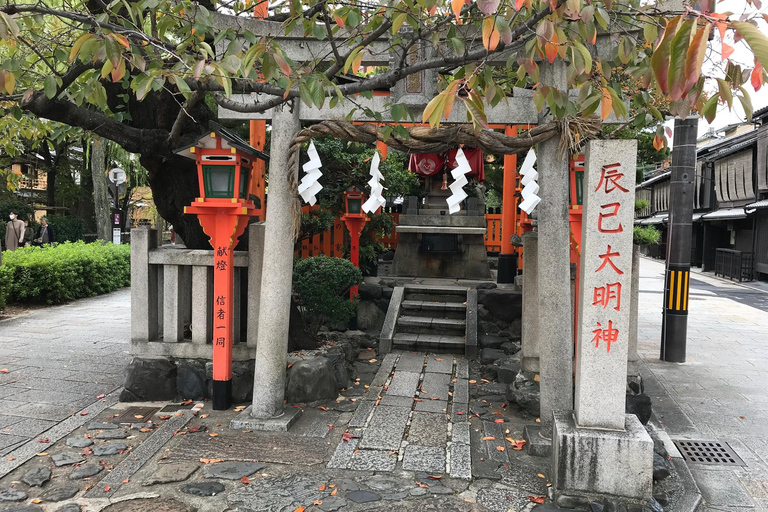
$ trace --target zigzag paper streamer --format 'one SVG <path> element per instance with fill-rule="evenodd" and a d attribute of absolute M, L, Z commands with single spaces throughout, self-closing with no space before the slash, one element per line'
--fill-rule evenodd
<path fill-rule="evenodd" d="M 377 150 L 372 158 L 370 171 L 371 179 L 367 182 L 371 190 L 369 199 L 362 205 L 362 210 L 367 213 L 374 213 L 386 204 L 386 199 L 382 198 L 382 194 L 385 189 L 379 181 L 383 179 L 383 175 L 379 171 L 380 158 L 379 153 Z"/>
<path fill-rule="evenodd" d="M 316 204 L 316 194 L 323 188 L 319 181 L 322 176 L 320 169 L 322 165 L 318 154 L 313 142 L 311 142 L 307 152 L 310 160 L 302 166 L 305 173 L 298 187 L 298 192 L 304 201 L 312 206 Z"/>
<path fill-rule="evenodd" d="M 466 158 L 462 149 L 458 149 L 455 159 L 458 165 L 450 172 L 454 180 L 449 187 L 453 194 L 447 198 L 447 203 L 449 207 L 449 214 L 453 214 L 459 212 L 461 208 L 460 203 L 467 197 L 467 193 L 462 188 L 469 183 L 465 175 L 471 171 L 471 166 Z"/>
<path fill-rule="evenodd" d="M 534 167 L 536 160 L 536 156 L 534 150 L 530 149 L 520 169 L 520 175 L 523 176 L 520 182 L 524 187 L 520 194 L 523 200 L 518 207 L 530 215 L 531 213 L 539 203 L 541 199 L 537 194 L 539 190 L 539 186 L 536 181 L 538 177 L 538 173 Z"/>

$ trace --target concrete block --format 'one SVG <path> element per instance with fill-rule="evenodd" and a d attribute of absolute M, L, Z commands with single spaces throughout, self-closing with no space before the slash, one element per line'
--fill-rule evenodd
<path fill-rule="evenodd" d="M 539 362 L 538 328 L 539 324 L 538 305 L 538 234 L 534 232 L 528 232 L 523 235 L 523 270 L 522 319 L 522 366 L 525 371 L 537 373 L 540 371 Z"/>
<path fill-rule="evenodd" d="M 246 430 L 278 432 L 287 432 L 290 428 L 300 417 L 302 413 L 302 409 L 292 408 L 284 408 L 283 412 L 280 416 L 268 418 L 258 418 L 251 416 L 251 407 L 249 406 L 231 421 L 231 428 L 237 430 Z"/>
<path fill-rule="evenodd" d="M 380 343 L 379 348 L 380 354 L 388 354 L 392 349 L 393 340 L 395 333 L 396 326 L 404 296 L 405 291 L 404 287 L 395 287 L 393 291 L 389 306 L 381 332 L 380 337 Z"/>
<path fill-rule="evenodd" d="M 625 415 L 624 430 L 607 430 L 577 427 L 572 411 L 555 411 L 554 416 L 552 462 L 554 471 L 553 486 L 556 497 L 562 495 L 585 496 L 596 500 L 601 494 L 638 500 L 649 500 L 652 496 L 653 478 L 653 440 L 634 415 Z"/>
<path fill-rule="evenodd" d="M 265 227 L 264 223 L 252 223 L 247 227 L 249 239 L 248 264 L 248 285 L 247 308 L 247 343 L 249 347 L 255 348 L 258 340 L 258 323 L 261 292 L 261 287 L 263 263 L 263 254 Z"/>
<path fill-rule="evenodd" d="M 212 341 L 213 296 L 213 278 L 212 267 L 204 266 L 196 266 L 192 268 L 192 319 L 191 326 L 193 343 L 202 344 L 206 344 Z"/>
<path fill-rule="evenodd" d="M 137 341 L 150 341 L 158 339 L 158 284 L 157 267 L 149 264 L 149 251 L 157 247 L 157 230 L 138 228 L 131 231 L 132 241 L 131 246 L 131 339 Z"/>

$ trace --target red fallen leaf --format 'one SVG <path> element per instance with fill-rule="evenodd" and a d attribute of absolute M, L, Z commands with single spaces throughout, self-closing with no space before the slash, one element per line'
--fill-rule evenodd
<path fill-rule="evenodd" d="M 502 416 L 503 414 L 499 411 L 495 411 L 491 414 Z"/>
<path fill-rule="evenodd" d="M 122 482 L 123 483 L 129 483 L 130 479 L 129 478 L 125 478 Z"/>
<path fill-rule="evenodd" d="M 443 475 L 435 475 L 433 476 L 429 476 L 428 479 L 433 480 L 438 480 L 443 478 Z"/>
<path fill-rule="evenodd" d="M 499 418 L 494 420 L 495 423 L 504 423 L 504 419 L 503 418 Z"/>
<path fill-rule="evenodd" d="M 191 404 L 193 401 L 190 399 L 189 399 L 182 402 L 181 405 L 184 406 Z"/>
<path fill-rule="evenodd" d="M 202 427 L 203 426 L 196 426 L 188 429 L 188 432 L 193 433 L 200 431 Z"/>
<path fill-rule="evenodd" d="M 329 410 L 326 407 L 322 406 L 318 406 L 318 410 L 319 409 L 326 412 Z"/>
<path fill-rule="evenodd" d="M 158 419 L 163 420 L 171 419 L 169 418 L 172 416 L 168 415 L 161 415 L 163 416 L 158 416 Z"/>
<path fill-rule="evenodd" d="M 313 505 L 320 505 L 324 502 L 321 500 L 315 500 L 313 503 Z"/>
<path fill-rule="evenodd" d="M 5 460 L 11 461 L 15 460 L 15 457 L 10 456 Z"/>
<path fill-rule="evenodd" d="M 496 449 L 497 451 L 501 451 L 501 452 L 505 451 L 505 447 L 503 446 L 497 446 Z"/>
<path fill-rule="evenodd" d="M 82 416 L 84 416 L 88 414 L 88 411 L 84 411 L 79 414 Z"/>
<path fill-rule="evenodd" d="M 48 443 L 51 441 L 47 438 L 38 438 L 37 441 L 41 443 Z"/>
<path fill-rule="evenodd" d="M 321 491 L 325 491 L 326 487 L 326 484 L 322 484 L 322 485 L 318 487 L 318 491 L 323 492 Z"/>
<path fill-rule="evenodd" d="M 328 424 L 329 430 L 333 430 L 334 426 L 332 424 Z"/>
<path fill-rule="evenodd" d="M 457 411 L 456 414 L 458 415 L 462 415 L 465 413 L 462 411 Z"/>
<path fill-rule="evenodd" d="M 484 441 L 494 440 L 497 439 L 493 436 L 486 436 L 481 439 Z"/>
<path fill-rule="evenodd" d="M 85 456 L 89 456 L 93 454 L 93 450 L 90 448 L 84 448 L 81 454 Z"/>
<path fill-rule="evenodd" d="M 334 488 L 332 492 L 331 491 L 331 496 L 335 496 L 337 494 L 338 490 L 338 488 Z"/>
<path fill-rule="evenodd" d="M 303 512 L 305 511 L 305 507 L 304 506 L 300 506 L 293 511 L 296 512 Z"/>
<path fill-rule="evenodd" d="M 106 394 L 101 394 L 96 397 L 97 399 L 101 399 L 106 397 Z"/>
<path fill-rule="evenodd" d="M 539 504 L 543 504 L 545 499 L 545 496 L 530 496 L 529 494 L 528 498 L 530 501 Z"/>
<path fill-rule="evenodd" d="M 106 492 L 110 491 L 111 490 L 111 486 L 106 486 L 102 489 Z"/>
<path fill-rule="evenodd" d="M 428 488 L 429 486 L 425 484 L 420 482 L 416 482 L 417 485 L 422 488 Z"/>
<path fill-rule="evenodd" d="M 5 368 L 1 369 L 0 368 L 0 373 L 4 373 L 5 374 L 9 373 L 9 370 Z"/>
<path fill-rule="evenodd" d="M 513 445 L 512 449 L 518 451 L 522 450 L 527 441 L 524 440 L 519 440 Z"/>
<path fill-rule="evenodd" d="M 481 382 L 485 383 L 489 383 L 490 381 L 486 379 L 481 379 Z"/>
<path fill-rule="evenodd" d="M 247 476 L 243 476 L 241 479 L 241 482 L 247 485 L 251 483 L 249 478 Z"/>
<path fill-rule="evenodd" d="M 299 405 L 294 405 L 291 407 L 299 409 L 302 407 Z"/>

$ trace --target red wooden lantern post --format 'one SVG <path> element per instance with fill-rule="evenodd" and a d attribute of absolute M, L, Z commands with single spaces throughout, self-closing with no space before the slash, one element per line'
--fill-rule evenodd
<path fill-rule="evenodd" d="M 367 215 L 362 210 L 362 206 L 365 200 L 365 196 L 362 192 L 355 190 L 344 192 L 344 197 L 345 215 L 342 217 L 350 234 L 350 260 L 355 266 L 359 268 L 359 241 L 362 230 L 368 219 Z M 356 285 L 350 289 L 350 298 L 353 299 L 358 295 L 358 286 Z"/>
<path fill-rule="evenodd" d="M 254 158 L 268 160 L 268 156 L 253 148 L 235 134 L 215 123 L 210 123 L 211 133 L 200 138 L 196 144 L 176 152 L 197 161 L 200 195 L 192 205 L 185 207 L 184 213 L 196 215 L 214 250 L 213 331 L 213 410 L 227 410 L 231 405 L 234 283 L 233 250 L 248 223 L 249 218 L 257 213 L 254 204 L 249 198 L 249 182 L 253 170 Z"/>

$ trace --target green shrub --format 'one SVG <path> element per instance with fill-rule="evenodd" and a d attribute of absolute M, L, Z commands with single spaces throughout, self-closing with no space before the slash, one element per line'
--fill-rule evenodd
<path fill-rule="evenodd" d="M 110 292 L 130 284 L 130 246 L 107 244 L 100 242 L 88 244 L 77 242 L 60 244 L 53 247 L 30 247 L 4 253 L 3 267 L 9 271 L 11 275 L 8 297 L 9 301 L 43 304 L 55 304 Z"/>
<path fill-rule="evenodd" d="M 637 245 L 653 245 L 659 243 L 661 235 L 660 231 L 650 224 L 649 226 L 635 226 L 633 232 L 633 242 Z"/>
<path fill-rule="evenodd" d="M 79 218 L 75 217 L 60 215 L 47 215 L 49 225 L 52 227 L 56 242 L 63 242 L 67 241 L 74 242 L 82 239 L 87 227 L 85 221 Z"/>
<path fill-rule="evenodd" d="M 0 266 L 0 310 L 4 309 L 6 302 L 7 297 L 9 293 L 12 280 L 12 274 L 9 268 L 5 266 Z"/>
<path fill-rule="evenodd" d="M 294 290 L 298 295 L 302 313 L 313 334 L 324 324 L 347 324 L 355 314 L 356 306 L 349 298 L 349 288 L 362 282 L 362 276 L 360 270 L 349 261 L 345 259 L 322 256 L 317 256 L 300 260 L 295 264 L 293 276 Z"/>

